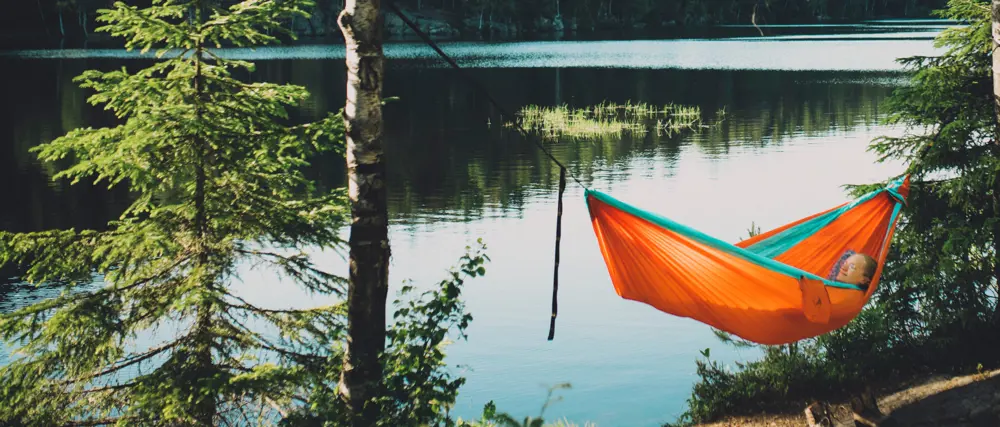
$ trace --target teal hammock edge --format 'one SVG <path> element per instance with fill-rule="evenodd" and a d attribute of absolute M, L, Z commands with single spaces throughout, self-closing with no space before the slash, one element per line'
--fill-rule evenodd
<path fill-rule="evenodd" d="M 789 250 L 827 226 L 838 218 L 844 213 L 848 211 L 846 205 L 842 207 L 787 229 L 781 232 L 767 238 L 759 241 L 745 248 L 747 250 L 762 256 L 773 259 Z"/>
<path fill-rule="evenodd" d="M 746 249 L 769 258 L 775 258 L 789 250 L 831 223 L 845 213 L 857 206 L 875 197 L 883 192 L 887 192 L 892 198 L 904 204 L 906 203 L 905 199 L 898 191 L 904 181 L 905 177 L 893 181 L 882 189 L 870 192 L 837 209 L 802 223 L 748 246 Z"/>
<path fill-rule="evenodd" d="M 903 203 L 896 203 L 893 210 L 886 232 L 885 238 L 883 240 L 882 247 L 885 248 L 890 236 L 891 232 L 896 225 L 897 220 L 902 207 L 903 207 Z"/>
<path fill-rule="evenodd" d="M 821 282 L 826 286 L 865 292 L 865 288 L 855 285 L 829 280 L 820 276 L 780 262 L 746 249 L 738 247 L 730 243 L 711 236 L 658 214 L 635 207 L 599 191 L 587 188 L 585 192 L 585 200 L 589 209 L 589 197 L 593 197 L 615 208 L 664 228 L 678 233 L 714 248 L 733 255 L 757 265 L 796 279 L 803 277 Z M 892 219 L 889 224 L 890 229 L 894 224 L 895 218 L 906 199 L 898 193 L 898 189 L 903 183 L 902 177 L 882 189 L 876 190 L 864 195 L 835 211 L 830 212 L 840 214 L 869 200 L 884 192 L 889 193 L 892 198 L 896 200 Z M 885 238 L 889 238 L 887 229 Z M 826 215 L 814 219 L 824 218 Z"/>

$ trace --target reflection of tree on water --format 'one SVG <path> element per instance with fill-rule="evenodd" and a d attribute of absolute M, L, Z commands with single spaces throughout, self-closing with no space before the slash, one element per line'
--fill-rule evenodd
<path fill-rule="evenodd" d="M 597 172 L 603 179 L 625 179 L 629 162 L 639 158 L 667 165 L 676 160 L 682 146 L 692 144 L 709 155 L 727 154 L 732 146 L 759 147 L 785 143 L 791 135 L 821 136 L 873 126 L 879 121 L 879 103 L 893 88 L 881 82 L 897 75 L 873 73 L 585 69 L 540 70 L 534 69 L 472 70 L 499 102 L 513 110 L 528 105 L 551 107 L 565 104 L 570 108 L 596 105 L 602 102 L 663 105 L 672 103 L 696 106 L 708 116 L 724 108 L 726 118 L 717 125 L 689 134 L 656 137 L 655 133 L 607 138 L 587 138 L 586 142 L 549 144 L 550 148 L 589 184 Z M 392 212 L 432 216 L 449 211 L 457 220 L 479 217 L 483 208 L 513 215 L 539 190 L 548 198 L 558 179 L 558 170 L 542 154 L 513 131 L 499 126 L 502 119 L 481 96 L 460 81 L 452 81 L 448 70 L 406 70 L 411 83 L 387 85 L 387 93 L 402 97 L 399 106 L 387 106 L 387 128 L 388 160 L 395 175 L 390 177 Z M 610 169 L 617 172 L 604 178 Z"/>
<path fill-rule="evenodd" d="M 71 185 L 63 181 L 55 181 L 51 178 L 59 168 L 40 163 L 30 148 L 51 141 L 74 127 L 102 125 L 112 119 L 86 104 L 87 92 L 71 81 L 88 67 L 85 61 L 59 60 L 48 62 L 19 62 L 15 65 L 0 63 L 6 69 L 24 73 L 16 78 L 0 80 L 0 91 L 11 96 L 0 117 L 0 129 L 10 130 L 0 133 L 0 183 L 0 231 L 29 232 L 56 228 L 103 229 L 109 220 L 117 217 L 130 201 L 126 192 L 107 189 L 106 185 Z M 58 294 L 61 288 L 57 285 L 32 286 L 17 280 L 23 273 L 16 264 L 0 266 L 0 314 Z"/>
<path fill-rule="evenodd" d="M 17 69 L 45 78 L 50 84 L 33 84 L 20 79 L 12 79 L 0 84 L 0 90 L 13 95 L 8 99 L 17 100 L 0 117 L 0 129 L 10 129 L 10 132 L 0 133 L 0 149 L 10 154 L 0 155 L 0 182 L 6 183 L 0 190 L 0 199 L 5 209 L 0 209 L 0 229 L 15 232 L 35 231 L 53 228 L 102 228 L 108 219 L 115 217 L 126 205 L 128 196 L 119 191 L 108 191 L 106 186 L 70 186 L 65 182 L 52 180 L 56 167 L 39 163 L 30 148 L 49 141 L 66 131 L 68 126 L 98 125 L 107 120 L 85 105 L 86 95 L 71 82 L 72 77 L 80 72 L 72 61 L 60 61 L 47 67 L 35 67 L 42 64 L 20 65 Z M 51 85 L 53 73 L 58 77 L 55 85 Z M 64 69 L 64 65 L 74 65 L 71 70 Z"/>
<path fill-rule="evenodd" d="M 14 66 L 5 64 L 4 69 L 18 70 L 18 77 L 0 81 L 0 91 L 10 95 L 5 114 L 0 114 L 0 129 L 11 130 L 0 134 L 0 149 L 7 154 L 0 155 L 0 181 L 6 184 L 0 190 L 0 199 L 4 208 L 0 210 L 0 229 L 15 232 L 35 231 L 54 228 L 100 228 L 126 206 L 128 196 L 119 191 L 108 191 L 106 186 L 70 186 L 65 182 L 51 180 L 57 168 L 39 162 L 30 148 L 52 140 L 73 127 L 91 125 L 98 126 L 111 120 L 106 114 L 86 105 L 87 93 L 71 80 L 87 68 L 86 61 L 61 60 L 49 62 L 19 62 Z"/>
<path fill-rule="evenodd" d="M 707 122 L 716 123 L 713 113 L 725 107 L 726 117 L 718 125 L 683 134 L 659 135 L 652 133 L 548 145 L 585 181 L 626 179 L 636 159 L 668 166 L 677 160 L 682 146 L 693 145 L 708 155 L 726 155 L 733 146 L 756 147 L 785 143 L 791 135 L 822 136 L 875 125 L 879 115 L 878 103 L 892 91 L 890 82 L 897 74 L 881 73 L 595 69 L 571 68 L 563 69 L 479 69 L 469 70 L 511 112 L 528 105 L 581 107 L 605 102 L 618 104 L 685 105 L 701 109 Z M 500 125 L 504 120 L 481 95 L 447 69 L 389 68 L 384 94 L 401 98 L 385 106 L 390 211 L 398 221 L 421 217 L 433 221 L 448 220 L 467 221 L 486 215 L 516 215 L 534 197 L 551 197 L 559 172 L 534 146 Z M 84 102 L 89 93 L 70 81 L 86 69 L 142 66 L 141 60 L 92 60 L 22 61 L 3 67 L 14 75 L 0 83 L 0 89 L 10 94 L 0 125 L 0 148 L 11 154 L 0 156 L 0 179 L 13 184 L 0 188 L 0 201 L 12 208 L 0 209 L 0 229 L 24 231 L 55 227 L 99 228 L 128 203 L 128 195 L 98 187 L 72 188 L 51 180 L 52 169 L 38 164 L 29 148 L 52 139 L 70 127 L 82 125 L 107 126 L 114 118 Z M 345 83 L 330 77 L 342 75 L 342 63 L 334 60 L 263 60 L 247 79 L 301 84 L 314 94 L 297 113 L 311 119 L 339 106 L 336 100 L 344 97 Z M 343 158 L 330 156 L 314 163 L 313 173 L 327 186 L 345 186 Z"/>

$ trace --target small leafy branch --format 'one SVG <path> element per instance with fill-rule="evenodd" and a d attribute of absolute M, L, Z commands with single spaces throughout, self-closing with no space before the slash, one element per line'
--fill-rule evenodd
<path fill-rule="evenodd" d="M 553 399 L 553 394 L 558 390 L 571 388 L 571 383 L 561 383 L 553 386 L 549 387 L 545 403 L 543 404 L 538 417 L 527 416 L 521 420 L 518 420 L 508 413 L 502 412 L 498 412 L 495 404 L 492 400 L 484 406 L 483 412 L 480 420 L 475 422 L 459 422 L 458 427 L 574 427 L 577 425 L 566 420 L 562 420 L 547 424 L 544 419 L 544 414 L 546 410 L 551 404 L 562 400 L 562 395 Z M 584 427 L 596 427 L 593 423 L 586 423 Z"/>

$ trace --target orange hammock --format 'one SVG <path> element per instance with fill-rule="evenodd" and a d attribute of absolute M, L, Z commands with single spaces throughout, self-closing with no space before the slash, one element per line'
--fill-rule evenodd
<path fill-rule="evenodd" d="M 760 344 L 784 344 L 820 335 L 844 326 L 859 313 L 876 288 L 900 211 L 909 192 L 909 175 L 881 189 L 844 204 L 735 244 L 726 243 L 661 216 L 635 208 L 600 192 L 587 190 L 586 197 L 594 229 L 616 292 L 623 298 L 643 302 L 672 315 L 688 317 Z M 870 255 L 879 262 L 867 290 L 856 285 L 838 282 L 825 278 L 847 250 Z"/>

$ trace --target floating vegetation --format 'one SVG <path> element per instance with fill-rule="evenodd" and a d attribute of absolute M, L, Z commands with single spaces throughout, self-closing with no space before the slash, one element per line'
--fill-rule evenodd
<path fill-rule="evenodd" d="M 703 123 L 700 107 L 671 104 L 660 106 L 644 103 L 633 104 L 629 101 L 625 105 L 606 102 L 597 105 L 580 108 L 571 108 L 565 105 L 553 107 L 526 106 L 517 113 L 517 120 L 526 130 L 539 134 L 543 139 L 556 140 L 563 137 L 578 138 L 621 137 L 627 135 L 633 137 L 641 137 L 652 131 L 659 136 L 671 136 L 681 131 L 711 127 Z M 726 116 L 724 107 L 716 113 L 717 122 Z M 514 126 L 508 122 L 507 127 Z"/>

